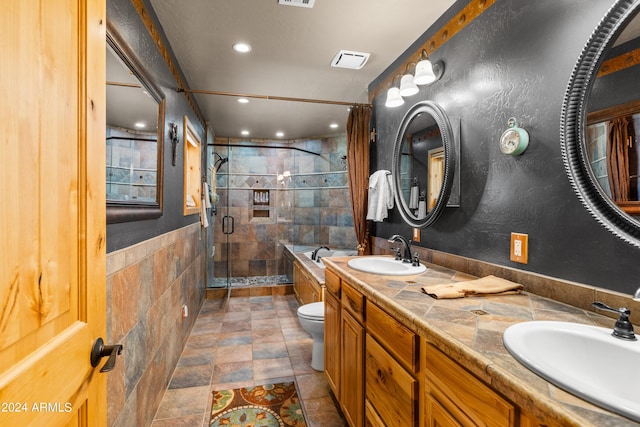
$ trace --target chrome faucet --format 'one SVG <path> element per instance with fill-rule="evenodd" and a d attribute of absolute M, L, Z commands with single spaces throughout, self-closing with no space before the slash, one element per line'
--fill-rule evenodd
<path fill-rule="evenodd" d="M 404 250 L 404 254 L 402 258 L 402 261 L 406 263 L 410 263 L 412 262 L 412 258 L 410 246 L 411 246 L 411 242 L 402 236 L 397 234 L 391 236 L 388 240 L 389 243 L 397 242 L 401 242 L 403 244 Z"/>
<path fill-rule="evenodd" d="M 614 337 L 625 340 L 634 341 L 638 340 L 635 336 L 633 326 L 629 320 L 630 312 L 629 308 L 623 307 L 615 309 L 601 302 L 593 302 L 592 305 L 598 309 L 615 313 L 619 315 L 619 317 L 615 324 L 612 334 Z"/>
<path fill-rule="evenodd" d="M 331 249 L 325 246 L 321 246 L 317 248 L 312 252 L 311 258 L 313 261 L 317 261 L 317 254 L 320 249 L 325 249 L 329 251 Z"/>

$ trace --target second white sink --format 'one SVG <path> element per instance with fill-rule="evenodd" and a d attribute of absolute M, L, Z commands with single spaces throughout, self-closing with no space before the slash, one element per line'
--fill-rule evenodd
<path fill-rule="evenodd" d="M 611 336 L 614 320 L 612 320 L 612 329 L 566 322 L 546 321 L 529 321 L 510 326 L 505 331 L 503 337 L 504 345 L 511 354 L 526 367 L 557 386 L 590 402 L 636 421 L 640 421 L 640 341 L 627 341 Z"/>
<path fill-rule="evenodd" d="M 383 275 L 402 276 L 420 274 L 426 271 L 426 267 L 422 264 L 419 266 L 414 266 L 410 263 L 406 263 L 389 257 L 377 256 L 365 256 L 354 258 L 348 261 L 348 266 L 356 270 L 368 273 Z"/>

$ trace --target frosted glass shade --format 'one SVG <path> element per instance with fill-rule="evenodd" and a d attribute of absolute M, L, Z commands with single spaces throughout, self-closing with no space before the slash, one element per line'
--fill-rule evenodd
<path fill-rule="evenodd" d="M 400 105 L 404 104 L 404 100 L 400 94 L 400 89 L 397 87 L 393 87 L 389 89 L 387 93 L 387 97 L 385 105 L 387 107 L 391 107 L 391 108 L 400 106 Z"/>
<path fill-rule="evenodd" d="M 415 76 L 413 82 L 418 85 L 423 85 L 432 83 L 436 81 L 436 76 L 433 70 L 432 64 L 430 60 L 426 59 L 421 61 L 417 63 L 415 72 Z"/>
<path fill-rule="evenodd" d="M 410 74 L 406 74 L 402 76 L 401 81 L 399 92 L 400 96 L 405 97 L 411 96 L 417 94 L 419 91 L 419 89 L 414 82 L 414 77 Z"/>

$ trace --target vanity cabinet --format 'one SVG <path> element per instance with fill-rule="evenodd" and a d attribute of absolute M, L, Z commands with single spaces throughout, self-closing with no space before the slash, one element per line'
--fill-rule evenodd
<path fill-rule="evenodd" d="M 406 300 L 394 300 L 385 292 L 389 289 L 386 277 L 368 285 L 371 276 L 334 266 L 339 262 L 330 261 L 325 275 L 325 375 L 350 427 L 450 427 L 454 426 L 519 427 L 560 427 L 566 425 L 581 425 L 576 416 L 547 406 L 537 404 L 535 394 L 517 393 L 525 382 L 508 384 L 505 377 L 493 376 L 491 366 L 475 360 L 474 352 L 455 340 L 448 341 L 448 334 L 436 326 L 416 318 L 410 306 L 403 305 Z M 497 378 L 502 386 L 492 386 L 493 378 Z"/>
<path fill-rule="evenodd" d="M 318 282 L 310 276 L 298 260 L 295 259 L 293 269 L 294 283 L 293 285 L 294 293 L 300 305 L 310 304 L 308 303 L 318 302 L 323 300 L 323 295 L 322 288 Z"/>

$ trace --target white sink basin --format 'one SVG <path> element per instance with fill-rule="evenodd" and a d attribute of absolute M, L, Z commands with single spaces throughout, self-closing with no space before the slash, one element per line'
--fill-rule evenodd
<path fill-rule="evenodd" d="M 383 275 L 388 275 L 399 276 L 420 274 L 426 271 L 426 267 L 420 263 L 420 266 L 412 266 L 411 263 L 407 263 L 387 257 L 377 256 L 365 256 L 354 258 L 348 261 L 348 266 L 356 270 L 368 273 Z"/>
<path fill-rule="evenodd" d="M 549 321 L 533 321 L 520 323 L 506 328 L 503 337 L 504 345 L 511 354 L 526 367 L 555 385 L 592 403 L 629 418 L 640 422 L 640 341 L 627 341 L 611 336 L 614 320 L 611 329 L 573 323 Z"/>

